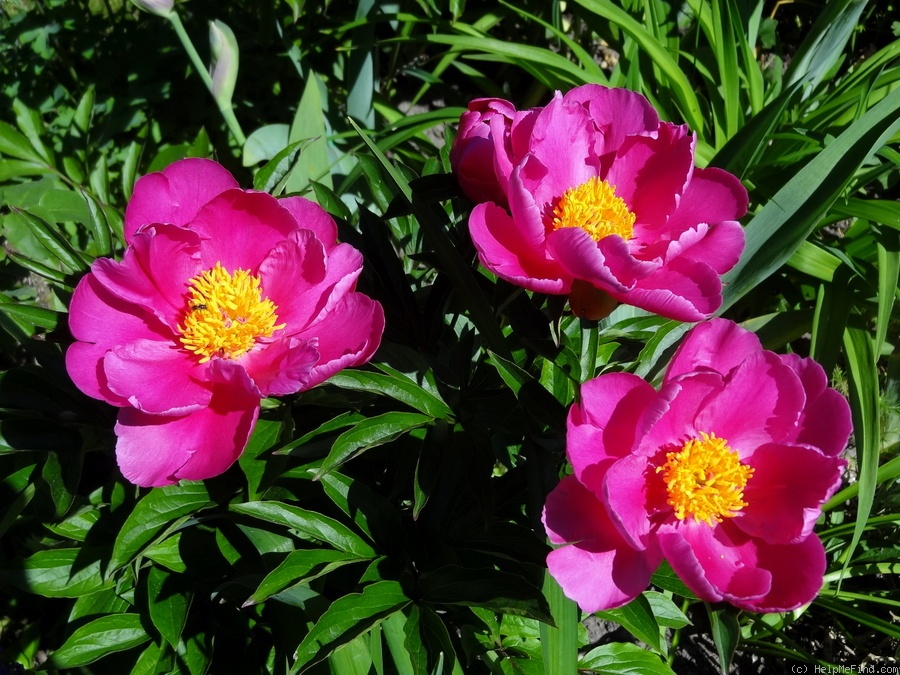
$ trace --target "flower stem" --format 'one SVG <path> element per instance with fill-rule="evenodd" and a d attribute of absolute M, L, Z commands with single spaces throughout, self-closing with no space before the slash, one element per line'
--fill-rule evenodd
<path fill-rule="evenodd" d="M 189 57 L 193 64 L 195 69 L 216 102 L 218 108 L 232 136 L 241 148 L 245 144 L 246 138 L 234 113 L 232 105 L 219 100 L 213 93 L 213 82 L 200 56 L 187 33 L 179 16 L 176 12 L 172 12 L 166 17 L 171 23 Z"/>

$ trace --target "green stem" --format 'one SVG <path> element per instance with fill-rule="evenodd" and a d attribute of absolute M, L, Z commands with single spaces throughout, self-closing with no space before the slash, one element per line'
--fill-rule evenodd
<path fill-rule="evenodd" d="M 170 21 L 190 59 L 195 69 L 215 101 L 231 134 L 241 148 L 245 144 L 246 138 L 237 120 L 230 102 L 226 103 L 218 100 L 213 91 L 213 83 L 205 65 L 187 33 L 179 16 L 176 12 L 171 12 L 166 18 Z"/>
<path fill-rule="evenodd" d="M 558 583 L 548 572 L 545 576 L 543 592 L 548 601 L 556 626 L 555 628 L 544 623 L 540 624 L 541 647 L 543 658 L 545 675 L 576 675 L 578 660 L 578 634 L 579 612 L 575 602 L 566 597 Z"/>

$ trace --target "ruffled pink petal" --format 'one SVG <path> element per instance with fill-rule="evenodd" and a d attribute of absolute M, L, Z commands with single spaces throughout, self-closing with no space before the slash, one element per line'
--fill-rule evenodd
<path fill-rule="evenodd" d="M 733 520 L 734 525 L 750 535 L 771 544 L 785 544 L 794 543 L 810 535 L 821 512 L 821 507 L 841 486 L 841 476 L 847 462 L 825 456 L 811 448 L 790 445 L 768 444 L 759 448 L 753 453 L 752 464 L 754 471 L 744 490 L 744 500 L 747 504 Z"/>
<path fill-rule="evenodd" d="M 806 393 L 807 403 L 799 420 L 796 436 L 790 439 L 798 443 L 813 446 L 829 456 L 837 456 L 845 449 L 852 430 L 851 412 L 847 400 L 837 391 L 827 387 L 827 378 L 822 367 L 811 358 L 802 358 L 793 354 L 779 356 L 799 377 Z M 828 424 L 822 424 L 822 420 L 828 420 Z"/>
<path fill-rule="evenodd" d="M 300 228 L 312 230 L 324 246 L 326 251 L 330 251 L 337 243 L 338 232 L 336 222 L 321 206 L 303 197 L 287 197 L 278 199 L 278 204 L 292 215 Z"/>
<path fill-rule="evenodd" d="M 733 603 L 766 596 L 773 589 L 773 574 L 758 565 L 756 543 L 746 535 L 723 524 L 711 526 L 688 519 L 677 524 L 660 526 L 658 540 L 664 556 L 681 579 L 699 598 L 712 602 L 726 600 Z"/>
<path fill-rule="evenodd" d="M 316 365 L 312 368 L 307 386 L 311 387 L 325 380 L 341 369 L 364 363 L 369 360 L 379 346 L 384 329 L 384 311 L 379 303 L 360 293 L 353 292 L 347 295 L 321 319 L 297 335 L 298 340 L 318 341 L 314 343 L 319 353 L 319 359 Z"/>
<path fill-rule="evenodd" d="M 625 89 L 604 87 L 596 84 L 588 84 L 572 89 L 564 95 L 564 99 L 577 101 L 586 106 L 591 118 L 599 132 L 597 136 L 600 143 L 597 149 L 598 154 L 615 153 L 627 137 L 633 135 L 650 135 L 659 128 L 659 118 L 652 106 L 643 96 Z"/>
<path fill-rule="evenodd" d="M 542 249 L 537 251 L 528 247 L 527 238 L 519 234 L 519 222 L 514 221 L 505 210 L 492 203 L 476 205 L 470 216 L 469 225 L 471 236 L 483 265 L 498 276 L 530 290 L 553 294 L 567 293 L 571 287 L 571 278 L 556 262 L 541 258 Z"/>
<path fill-rule="evenodd" d="M 662 256 L 664 260 L 670 260 L 678 256 L 683 256 L 689 260 L 709 266 L 718 274 L 723 274 L 736 266 L 744 247 L 745 241 L 744 230 L 737 221 L 724 221 L 712 225 L 700 224 L 684 232 L 668 248 Z"/>
<path fill-rule="evenodd" d="M 567 477 L 548 495 L 543 515 L 543 521 L 551 542 L 559 544 L 572 543 L 549 553 L 547 560 L 549 572 L 561 586 L 568 597 L 576 601 L 584 611 L 589 612 L 610 609 L 624 605 L 648 587 L 651 575 L 661 560 L 655 547 L 642 552 L 633 549 L 623 540 L 610 520 L 603 505 L 573 477 Z"/>
<path fill-rule="evenodd" d="M 805 403 L 805 395 L 796 374 L 772 352 L 761 351 L 750 356 L 731 372 L 724 388 L 710 398 L 704 409 L 697 414 L 696 423 L 698 430 L 715 433 L 718 437 L 726 439 L 729 445 L 744 459 L 748 458 L 756 448 L 768 443 L 782 441 L 792 433 Z"/>
<path fill-rule="evenodd" d="M 216 162 L 205 159 L 190 158 L 173 163 L 160 172 L 145 175 L 136 182 L 132 197 L 126 208 L 124 222 L 125 242 L 132 243 L 134 233 L 142 226 L 159 223 L 169 223 L 180 226 L 191 222 L 202 206 L 224 191 L 238 187 L 238 184 L 227 170 Z"/>
<path fill-rule="evenodd" d="M 655 472 L 655 468 L 649 464 L 646 457 L 632 455 L 623 458 L 613 464 L 606 473 L 604 480 L 603 501 L 607 505 L 611 519 L 626 542 L 633 548 L 642 550 L 648 548 L 652 522 L 651 515 L 671 509 L 667 505 L 667 496 L 664 485 Z"/>
<path fill-rule="evenodd" d="M 570 410 L 567 422 L 567 455 L 579 480 L 586 482 L 585 471 L 604 460 L 620 458 L 631 452 L 639 433 L 638 424 L 657 397 L 655 390 L 641 378 L 629 373 L 608 373 L 587 382 L 581 388 L 581 402 L 573 405 Z"/>
<path fill-rule="evenodd" d="M 755 334 L 742 328 L 733 322 L 723 319 L 712 319 L 696 326 L 691 330 L 676 352 L 666 371 L 664 381 L 668 381 L 683 374 L 699 370 L 710 370 L 726 375 L 753 354 L 762 351 L 762 345 Z"/>
<path fill-rule="evenodd" d="M 536 204 L 550 204 L 567 190 L 580 185 L 597 174 L 600 162 L 593 151 L 594 132 L 587 112 L 579 102 L 565 101 L 558 92 L 553 99 L 539 113 L 535 119 L 529 143 L 529 161 L 536 161 L 546 169 L 546 175 L 537 180 L 532 178 L 533 174 L 523 174 L 523 185 L 533 196 Z"/>
<path fill-rule="evenodd" d="M 646 136 L 630 136 L 624 143 L 605 178 L 610 183 L 615 186 L 617 196 L 625 201 L 631 211 L 636 215 L 635 232 L 636 244 L 657 239 L 656 229 L 663 225 L 675 211 L 680 195 L 685 191 L 693 169 L 693 137 L 687 135 L 686 127 L 661 122 L 656 139 Z"/>
<path fill-rule="evenodd" d="M 259 408 L 259 398 L 249 388 L 249 383 L 242 369 L 232 365 L 231 380 L 215 383 L 209 406 L 182 417 L 150 415 L 129 407 L 120 411 L 115 431 L 119 439 L 116 448 L 117 460 L 124 477 L 133 483 L 142 486 L 161 486 L 175 483 L 179 480 L 202 480 L 221 474 L 239 457 L 245 447 L 256 421 Z"/>
<path fill-rule="evenodd" d="M 712 315 L 722 305 L 722 283 L 717 273 L 707 265 L 682 257 L 673 260 L 663 267 L 637 282 L 634 287 L 623 292 L 611 290 L 611 294 L 622 302 L 653 312 L 661 316 L 682 321 L 700 321 Z"/>
<path fill-rule="evenodd" d="M 312 369 L 319 359 L 319 354 L 315 346 L 315 340 L 305 341 L 289 338 L 262 345 L 250 351 L 240 362 L 263 396 L 272 396 L 289 395 L 308 388 Z"/>
<path fill-rule="evenodd" d="M 211 393 L 209 387 L 204 385 L 206 366 L 198 363 L 195 357 L 172 343 L 147 340 L 137 340 L 128 344 L 112 348 L 105 357 L 103 367 L 109 389 L 117 395 L 127 399 L 129 404 L 139 410 L 150 414 L 183 415 L 197 410 L 209 404 Z"/>
<path fill-rule="evenodd" d="M 201 252 L 203 269 L 212 269 L 219 261 L 228 272 L 241 268 L 256 273 L 258 267 L 275 245 L 300 228 L 293 215 L 279 205 L 278 200 L 268 194 L 238 190 L 230 190 L 214 198 L 198 212 L 190 227 L 201 236 Z"/>
<path fill-rule="evenodd" d="M 189 230 L 171 225 L 156 225 L 144 229 L 133 236 L 132 245 L 127 249 L 120 263 L 108 258 L 100 258 L 93 263 L 92 270 L 98 281 L 114 294 L 123 299 L 152 311 L 164 323 L 174 331 L 183 319 L 187 306 L 188 281 L 200 272 L 200 243 L 197 234 Z"/>
<path fill-rule="evenodd" d="M 627 245 L 621 237 L 615 236 L 605 237 L 599 244 L 584 229 L 572 227 L 564 227 L 551 232 L 547 236 L 547 249 L 568 275 L 584 280 L 616 297 L 626 292 L 633 287 L 637 278 L 651 273 L 658 265 L 637 260 L 630 255 Z"/>
<path fill-rule="evenodd" d="M 798 608 L 814 600 L 821 589 L 827 562 L 823 547 L 818 537 L 811 536 L 799 542 L 787 545 L 772 545 L 755 539 L 757 564 L 762 569 L 770 571 L 772 578 L 770 591 L 762 597 L 744 598 L 737 597 L 729 598 L 729 602 L 746 610 L 760 613 L 787 612 Z"/>
<path fill-rule="evenodd" d="M 100 399 L 117 406 L 127 405 L 126 399 L 113 393 L 109 388 L 103 366 L 103 360 L 109 350 L 115 346 L 143 339 L 169 341 L 174 340 L 174 334 L 140 306 L 133 305 L 113 295 L 99 283 L 93 274 L 89 273 L 77 285 L 70 304 L 69 325 L 72 334 L 80 341 L 71 345 L 66 352 L 66 366 L 70 376 L 77 387 L 90 396 Z"/>
<path fill-rule="evenodd" d="M 710 399 L 721 391 L 725 386 L 720 375 L 710 372 L 698 372 L 663 384 L 657 397 L 655 415 L 647 420 L 653 424 L 638 440 L 637 453 L 643 456 L 652 457 L 681 448 L 688 440 L 699 437 L 701 431 L 710 432 L 697 424 L 697 418 L 706 407 Z"/>

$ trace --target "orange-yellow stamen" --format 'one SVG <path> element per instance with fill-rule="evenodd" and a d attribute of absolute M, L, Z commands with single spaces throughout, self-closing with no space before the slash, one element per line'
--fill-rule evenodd
<path fill-rule="evenodd" d="M 710 525 L 735 516 L 748 503 L 743 500 L 743 490 L 755 469 L 740 463 L 738 453 L 730 448 L 725 440 L 701 431 L 700 436 L 687 441 L 680 450 L 667 453 L 666 463 L 656 469 L 657 474 L 661 472 L 668 494 L 667 503 L 673 507 L 675 516 L 681 520 L 691 517 L 698 521 L 704 521 Z"/>
<path fill-rule="evenodd" d="M 276 305 L 271 300 L 262 298 L 259 278 L 240 268 L 230 274 L 218 261 L 214 268 L 201 273 L 189 281 L 189 291 L 188 306 L 183 326 L 178 327 L 182 335 L 180 339 L 185 348 L 200 357 L 201 364 L 215 357 L 235 359 L 246 353 L 261 339 L 270 337 L 276 330 L 283 328 L 285 324 L 277 325 Z"/>
<path fill-rule="evenodd" d="M 617 234 L 627 241 L 633 237 L 634 233 L 635 214 L 630 211 L 624 201 L 615 194 L 615 186 L 597 177 L 593 177 L 586 182 L 565 191 L 554 208 L 551 222 L 553 229 L 568 227 L 577 227 L 586 231 L 596 242 L 610 235 Z"/>

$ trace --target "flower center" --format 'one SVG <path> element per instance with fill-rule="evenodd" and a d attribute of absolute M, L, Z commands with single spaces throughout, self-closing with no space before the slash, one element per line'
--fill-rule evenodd
<path fill-rule="evenodd" d="M 633 237 L 634 233 L 635 214 L 630 211 L 624 201 L 615 195 L 615 186 L 597 177 L 593 177 L 586 182 L 565 191 L 553 210 L 552 226 L 554 230 L 565 227 L 577 227 L 586 231 L 596 242 L 610 235 L 617 234 L 627 241 Z"/>
<path fill-rule="evenodd" d="M 661 472 L 668 492 L 668 504 L 673 507 L 675 515 L 680 520 L 691 517 L 698 521 L 704 521 L 710 525 L 734 516 L 747 504 L 743 499 L 743 490 L 755 470 L 751 467 L 740 464 L 738 453 L 730 448 L 725 440 L 701 431 L 700 437 L 686 441 L 681 450 L 667 453 L 667 462 L 656 469 L 657 474 Z"/>
<path fill-rule="evenodd" d="M 270 337 L 277 330 L 283 328 L 285 324 L 277 325 L 276 305 L 269 299 L 261 299 L 260 278 L 241 268 L 230 274 L 218 261 L 214 268 L 201 273 L 189 281 L 188 310 L 184 319 L 184 325 L 179 327 L 182 336 L 180 340 L 186 349 L 201 357 L 200 363 L 207 362 L 213 357 L 237 359 L 251 349 L 259 339 Z"/>

